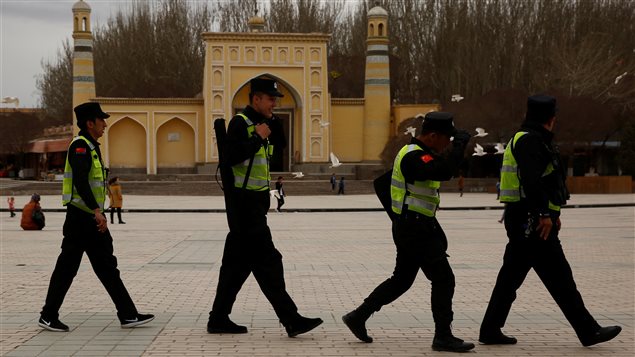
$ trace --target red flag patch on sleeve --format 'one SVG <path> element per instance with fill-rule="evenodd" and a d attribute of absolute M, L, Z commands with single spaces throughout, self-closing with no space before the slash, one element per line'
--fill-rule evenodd
<path fill-rule="evenodd" d="M 86 154 L 87 151 L 86 148 L 82 147 L 78 147 L 75 149 L 75 153 L 78 154 Z"/>
<path fill-rule="evenodd" d="M 424 154 L 426 155 L 421 156 L 421 160 L 425 163 L 427 163 L 433 160 L 434 160 L 433 156 L 429 154 Z"/>

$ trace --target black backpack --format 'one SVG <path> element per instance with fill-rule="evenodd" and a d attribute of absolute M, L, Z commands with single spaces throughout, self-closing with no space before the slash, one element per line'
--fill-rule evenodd
<path fill-rule="evenodd" d="M 375 192 L 383 207 L 386 212 L 390 218 L 393 221 L 399 217 L 392 209 L 392 200 L 390 191 L 392 174 L 393 170 L 392 169 L 377 177 L 373 182 Z"/>

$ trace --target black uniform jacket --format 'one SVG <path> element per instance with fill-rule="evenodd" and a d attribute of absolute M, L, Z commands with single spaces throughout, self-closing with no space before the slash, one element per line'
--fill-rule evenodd
<path fill-rule="evenodd" d="M 91 151 L 89 145 L 82 139 L 76 140 L 71 144 L 67 153 L 67 157 L 73 173 L 73 190 L 76 190 L 79 195 L 89 208 L 93 210 L 99 207 L 92 192 L 88 178 L 92 164 Z M 89 140 L 95 147 L 95 152 L 103 166 L 99 144 L 88 132 L 81 130 L 78 134 Z"/>
<path fill-rule="evenodd" d="M 525 121 L 519 130 L 529 132 L 517 141 L 513 148 L 513 153 L 518 164 L 520 183 L 524 191 L 526 198 L 522 199 L 520 204 L 526 206 L 529 212 L 544 215 L 553 215 L 558 213 L 548 210 L 549 201 L 557 205 L 564 205 L 569 197 L 565 182 L 566 176 L 557 149 L 553 143 L 553 133 L 537 122 Z M 551 174 L 542 177 L 549 163 L 553 164 L 554 170 Z"/>
<path fill-rule="evenodd" d="M 263 145 L 267 145 L 267 140 L 263 140 L 254 132 L 250 137 L 247 132 L 247 125 L 244 119 L 240 116 L 234 116 L 228 125 L 226 147 L 226 165 L 232 166 L 251 158 L 259 149 Z M 243 110 L 243 114 L 247 116 L 254 124 L 267 123 L 272 132 L 269 138 L 269 143 L 280 149 L 286 148 L 286 141 L 280 120 L 276 117 L 270 118 L 266 118 L 254 110 L 250 105 Z"/>
<path fill-rule="evenodd" d="M 266 226 L 266 222 L 263 220 L 269 208 L 270 200 L 269 191 L 252 191 L 236 188 L 232 183 L 226 208 L 230 227 L 231 230 L 245 230 L 245 225 L 256 226 Z M 255 132 L 250 136 L 247 131 L 247 125 L 243 117 L 237 115 L 233 117 L 228 126 L 224 155 L 225 165 L 230 167 L 249 159 L 254 156 L 261 146 L 268 145 L 267 140 L 263 140 Z M 269 137 L 269 144 L 277 146 L 282 150 L 286 145 L 286 141 L 280 120 L 274 116 L 273 118 L 266 118 L 254 110 L 251 106 L 247 106 L 242 112 L 255 124 L 266 123 L 272 131 Z"/>

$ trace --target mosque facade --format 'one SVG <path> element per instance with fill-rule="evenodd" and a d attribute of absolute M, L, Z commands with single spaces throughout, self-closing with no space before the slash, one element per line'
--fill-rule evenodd
<path fill-rule="evenodd" d="M 213 122 L 218 118 L 230 119 L 248 104 L 249 81 L 254 77 L 265 76 L 278 81 L 280 90 L 284 95 L 274 113 L 283 121 L 288 144 L 278 167 L 271 167 L 274 172 L 305 171 L 326 172 L 332 152 L 350 169 L 358 166 L 379 164 L 379 155 L 402 120 L 437 109 L 436 105 L 396 105 L 391 102 L 389 65 L 388 14 L 382 7 L 369 9 L 364 98 L 332 98 L 328 86 L 327 49 L 330 34 L 264 33 L 264 19 L 253 16 L 249 21 L 250 33 L 223 33 L 213 32 L 202 34 L 206 47 L 202 98 L 109 98 L 96 96 L 89 5 L 81 0 L 73 4 L 73 106 L 89 101 L 98 101 L 111 117 L 107 119 L 108 127 L 101 141 L 104 164 L 117 173 L 169 174 L 208 173 L 214 171 L 218 158 Z"/>

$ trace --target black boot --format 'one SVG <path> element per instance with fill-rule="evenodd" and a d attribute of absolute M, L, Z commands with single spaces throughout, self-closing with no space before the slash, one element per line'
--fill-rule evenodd
<path fill-rule="evenodd" d="M 440 333 L 435 333 L 435 336 L 433 340 L 432 349 L 436 351 L 461 352 L 465 352 L 471 350 L 476 346 L 472 343 L 466 342 L 454 336 L 450 333 L 438 334 Z"/>
<path fill-rule="evenodd" d="M 294 337 L 300 334 L 302 334 L 310 331 L 318 326 L 324 322 L 321 318 L 309 318 L 300 316 L 290 322 L 284 324 L 287 333 L 289 337 Z"/>
<path fill-rule="evenodd" d="M 220 317 L 216 316 L 210 316 L 207 326 L 208 333 L 217 334 L 227 333 L 228 334 L 243 334 L 248 332 L 247 327 L 235 324 L 234 322 L 230 320 L 228 316 L 224 316 Z"/>
<path fill-rule="evenodd" d="M 594 345 L 600 343 L 608 341 L 614 338 L 621 332 L 622 328 L 619 326 L 608 326 L 606 327 L 602 327 L 597 331 L 593 334 L 582 339 L 580 339 L 581 343 L 586 347 Z"/>
<path fill-rule="evenodd" d="M 353 334 L 359 339 L 364 342 L 368 343 L 372 343 L 373 341 L 372 337 L 368 336 L 366 327 L 365 323 L 373 312 L 368 309 L 362 308 L 363 305 L 358 308 L 350 312 L 342 317 L 343 321 Z"/>
<path fill-rule="evenodd" d="M 486 345 L 509 345 L 517 343 L 517 339 L 512 336 L 508 336 L 502 333 L 500 329 L 490 331 L 480 330 L 479 341 L 480 343 Z"/>

